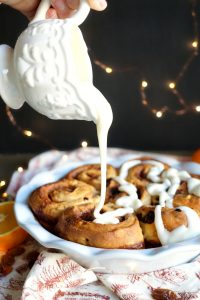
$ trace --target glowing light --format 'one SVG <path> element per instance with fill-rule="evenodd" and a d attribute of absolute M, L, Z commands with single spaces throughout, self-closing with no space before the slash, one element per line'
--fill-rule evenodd
<path fill-rule="evenodd" d="M 22 173 L 24 171 L 23 167 L 18 167 L 18 169 L 17 169 L 19 173 Z"/>
<path fill-rule="evenodd" d="M 108 67 L 105 68 L 106 73 L 108 73 L 109 74 L 113 72 L 112 68 Z"/>
<path fill-rule="evenodd" d="M 192 43 L 192 47 L 195 48 L 199 47 L 198 46 L 198 42 L 197 41 L 193 41 Z"/>
<path fill-rule="evenodd" d="M 113 69 L 105 64 L 97 60 L 94 60 L 94 63 L 107 73 L 109 74 L 113 72 Z"/>
<path fill-rule="evenodd" d="M 0 187 L 2 187 L 6 185 L 6 181 L 2 180 L 1 182 L 0 180 Z"/>
<path fill-rule="evenodd" d="M 176 88 L 175 87 L 175 83 L 174 82 L 170 82 L 169 84 L 169 88 L 172 89 Z"/>
<path fill-rule="evenodd" d="M 29 130 L 25 130 L 23 131 L 24 135 L 26 135 L 27 137 L 31 137 L 32 136 L 32 132 Z"/>
<path fill-rule="evenodd" d="M 145 98 L 144 100 L 143 98 L 142 103 L 144 106 L 148 106 L 148 102 Z"/>
<path fill-rule="evenodd" d="M 194 39 L 190 41 L 190 47 L 193 48 L 191 52 L 189 57 L 186 59 L 175 78 L 174 81 L 168 81 L 166 84 L 167 88 L 171 90 L 180 106 L 181 107 L 175 110 L 166 105 L 158 109 L 152 105 L 147 97 L 145 89 L 146 85 L 145 81 L 141 81 L 140 90 L 141 102 L 155 117 L 160 118 L 165 114 L 165 115 L 170 112 L 178 116 L 185 114 L 192 111 L 195 112 L 200 113 L 200 104 L 195 106 L 194 104 L 190 105 L 187 104 L 185 99 L 179 90 L 178 84 L 179 84 L 193 62 L 196 57 L 200 55 L 199 48 L 199 35 L 198 30 L 199 26 L 198 17 L 197 19 L 198 14 L 197 13 L 198 9 L 197 4 L 193 5 L 191 10 L 192 20 L 194 31 Z M 143 74 L 143 79 L 146 76 Z"/>
<path fill-rule="evenodd" d="M 199 105 L 195 107 L 195 110 L 198 112 L 200 112 L 200 105 Z"/>
<path fill-rule="evenodd" d="M 5 191 L 2 195 L 3 198 L 7 198 L 8 196 L 8 195 Z"/>
<path fill-rule="evenodd" d="M 142 87 L 145 88 L 149 85 L 148 84 L 146 81 L 142 81 Z"/>
<path fill-rule="evenodd" d="M 82 141 L 81 146 L 84 148 L 86 148 L 88 145 L 87 141 Z"/>
<path fill-rule="evenodd" d="M 157 111 L 155 115 L 156 115 L 157 118 L 161 118 L 163 115 L 163 114 L 161 111 Z"/>
<path fill-rule="evenodd" d="M 66 154 L 65 153 L 62 157 L 62 160 L 66 161 L 68 159 L 68 155 Z"/>

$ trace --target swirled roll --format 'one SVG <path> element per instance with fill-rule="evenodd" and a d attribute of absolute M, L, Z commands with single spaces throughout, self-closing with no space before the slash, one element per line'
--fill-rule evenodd
<path fill-rule="evenodd" d="M 92 186 L 80 181 L 73 179 L 64 179 L 40 187 L 33 192 L 29 199 L 29 205 L 34 213 L 37 217 L 41 221 L 53 224 L 57 222 L 57 220 L 60 215 L 66 208 L 87 203 L 97 203 L 99 200 L 96 189 Z"/>
<path fill-rule="evenodd" d="M 101 178 L 100 164 L 83 165 L 71 171 L 62 179 L 56 182 L 45 185 L 33 192 L 29 200 L 29 205 L 42 226 L 66 240 L 89 246 L 108 249 L 140 249 L 144 247 L 155 247 L 185 240 L 197 236 L 200 232 L 200 176 L 190 174 L 186 171 L 178 170 L 151 157 L 142 157 L 124 162 L 119 170 L 107 164 L 107 186 L 105 203 L 100 213 L 94 215 L 94 210 L 100 198 Z"/>
<path fill-rule="evenodd" d="M 71 179 L 76 179 L 91 185 L 95 187 L 99 192 L 101 188 L 101 169 L 100 164 L 90 164 L 88 165 L 84 165 L 74 169 L 75 170 L 70 171 L 66 176 L 66 178 Z M 112 166 L 108 164 L 107 167 L 107 174 L 106 178 L 108 179 L 117 176 L 117 169 Z"/>
<path fill-rule="evenodd" d="M 141 163 L 137 165 L 132 167 L 128 170 L 128 174 L 126 180 L 131 183 L 137 186 L 137 187 L 141 187 L 145 188 L 151 181 L 152 180 L 148 179 L 148 174 L 151 169 L 153 166 L 154 165 L 149 162 L 150 161 L 160 162 L 158 160 L 150 158 L 151 157 L 139 157 L 139 158 L 132 160 L 140 160 L 141 162 Z M 165 170 L 169 168 L 169 165 L 166 164 L 162 162 L 164 169 Z"/>
<path fill-rule="evenodd" d="M 60 217 L 58 222 L 56 226 L 56 232 L 61 238 L 85 245 L 99 248 L 116 249 L 139 249 L 144 247 L 144 240 L 140 226 L 137 217 L 133 214 L 128 214 L 120 218 L 120 222 L 117 224 L 98 224 L 93 221 L 93 217 L 94 205 L 90 204 L 85 205 L 75 206 L 65 210 Z M 102 212 L 109 210 L 111 209 L 105 205 Z"/>
<path fill-rule="evenodd" d="M 154 214 L 155 207 L 153 206 L 142 206 L 137 210 L 136 214 L 138 218 L 144 237 L 146 246 L 149 247 L 156 247 L 161 245 L 161 243 L 158 237 L 157 232 L 155 225 L 155 212 Z M 170 232 L 175 229 L 182 225 L 188 226 L 187 225 L 187 217 L 183 211 L 177 208 L 171 208 L 163 207 L 161 213 L 163 222 L 166 229 Z"/>
<path fill-rule="evenodd" d="M 120 190 L 120 184 L 116 181 L 114 179 L 110 179 L 107 183 L 106 196 L 106 203 L 109 202 L 115 203 L 120 198 L 128 195 L 127 193 Z M 141 186 L 137 188 L 137 190 L 138 198 L 142 201 L 143 205 L 149 205 L 151 202 L 151 197 L 147 191 L 145 187 Z"/>
<path fill-rule="evenodd" d="M 180 184 L 180 185 L 173 200 L 173 206 L 176 207 L 181 206 L 185 206 L 189 207 L 195 211 L 200 217 L 200 197 L 197 196 L 188 192 L 188 187 L 186 182 L 185 181 Z M 199 180 L 200 176 L 194 176 L 194 175 L 191 177 L 198 178 Z"/>

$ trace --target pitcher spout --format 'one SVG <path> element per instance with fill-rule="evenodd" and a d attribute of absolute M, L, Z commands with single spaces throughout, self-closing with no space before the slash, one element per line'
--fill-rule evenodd
<path fill-rule="evenodd" d="M 13 64 L 13 49 L 10 47 L 6 45 L 0 45 L 0 95 L 5 103 L 10 107 L 14 109 L 18 109 L 23 105 L 24 101 L 23 97 L 20 92 L 17 86 L 15 78 L 16 75 L 14 71 Z"/>

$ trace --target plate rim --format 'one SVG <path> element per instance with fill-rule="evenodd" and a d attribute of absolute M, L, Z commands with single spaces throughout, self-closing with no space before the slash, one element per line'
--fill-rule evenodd
<path fill-rule="evenodd" d="M 180 242 L 167 245 L 155 248 L 145 249 L 105 249 L 92 247 L 65 240 L 51 233 L 39 224 L 28 205 L 28 199 L 33 190 L 44 184 L 58 180 L 74 167 L 91 163 L 99 162 L 99 159 L 95 158 L 84 161 L 74 162 L 66 162 L 66 166 L 57 168 L 49 171 L 43 171 L 33 177 L 30 182 L 22 186 L 17 193 L 14 206 L 14 210 L 17 221 L 22 228 L 23 228 L 41 244 L 47 248 L 52 247 L 60 250 L 66 253 L 70 252 L 73 249 L 76 253 L 76 255 L 80 255 L 86 259 L 92 258 L 105 259 L 114 258 L 123 259 L 123 254 L 131 259 L 142 260 L 146 262 L 152 260 L 154 261 L 168 254 L 173 254 L 178 251 L 187 251 L 196 250 L 200 252 L 200 235 L 196 237 Z M 113 163 L 116 159 L 119 165 L 129 157 L 141 157 L 141 152 L 137 155 L 136 153 L 118 156 L 108 161 L 108 163 Z M 172 160 L 181 163 L 177 159 L 170 155 L 152 153 L 154 158 L 158 156 L 160 160 Z M 37 228 L 43 232 L 44 236 L 41 235 L 37 236 L 33 233 L 32 228 Z M 27 217 L 22 218 L 22 209 L 28 212 L 28 221 Z M 145 155 L 150 153 L 144 152 Z M 200 172 L 200 164 L 199 166 L 199 174 Z M 50 241 L 54 238 L 53 242 Z"/>

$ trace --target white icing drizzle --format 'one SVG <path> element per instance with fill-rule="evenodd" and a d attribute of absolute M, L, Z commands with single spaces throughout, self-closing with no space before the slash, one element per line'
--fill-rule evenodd
<path fill-rule="evenodd" d="M 106 212 L 101 214 L 99 213 L 102 208 L 104 203 L 104 199 L 102 198 L 97 207 L 98 209 L 94 214 L 95 218 L 94 222 L 96 223 L 105 224 L 115 224 L 119 223 L 119 219 L 116 217 L 124 216 L 129 213 L 133 213 L 136 209 L 142 206 L 142 202 L 139 198 L 138 200 L 137 188 L 132 184 L 126 181 L 125 179 L 127 176 L 129 168 L 130 168 L 137 165 L 141 163 L 140 159 L 133 161 L 129 161 L 124 163 L 121 168 L 119 176 L 115 177 L 114 180 L 118 182 L 120 185 L 119 190 L 128 194 L 127 196 L 120 197 L 120 198 L 116 200 L 116 205 L 122 206 L 124 208 L 117 209 L 110 212 Z"/>
<path fill-rule="evenodd" d="M 123 164 L 120 169 L 120 173 L 119 176 L 115 177 L 114 180 L 118 182 L 120 185 L 119 190 L 127 193 L 127 196 L 123 196 L 116 200 L 116 205 L 126 208 L 125 209 L 121 211 L 120 209 L 120 215 L 117 215 L 122 217 L 121 212 L 124 212 L 123 216 L 127 214 L 128 213 L 126 209 L 132 208 L 132 212 L 134 211 L 143 205 L 142 201 L 138 198 L 137 189 L 133 184 L 125 180 L 128 174 L 129 169 L 142 163 L 148 163 L 154 166 L 155 167 L 152 167 L 148 175 L 153 179 L 158 180 L 158 175 L 163 171 L 164 167 L 165 166 L 161 163 L 156 161 L 150 160 L 144 161 L 144 162 L 140 160 L 135 160 L 131 161 L 128 161 Z M 96 223 L 107 224 L 108 221 L 110 225 L 111 224 L 116 224 L 117 221 L 117 216 L 115 212 L 119 210 L 118 209 L 111 212 L 109 212 L 109 220 L 107 216 L 108 216 L 107 212 L 105 213 L 100 214 L 100 210 L 102 209 L 104 203 L 104 199 L 101 197 L 101 199 L 94 213 Z M 101 196 L 103 195 L 101 191 Z"/>
<path fill-rule="evenodd" d="M 187 218 L 188 226 L 182 225 L 170 232 L 165 228 L 163 222 L 161 212 L 162 208 L 160 204 L 155 207 L 155 224 L 158 236 L 160 241 L 162 245 L 166 245 L 172 243 L 179 242 L 187 239 L 192 238 L 200 234 L 200 219 L 197 213 L 192 209 L 188 207 L 184 206 L 177 207 L 180 209 L 186 214 Z"/>
<path fill-rule="evenodd" d="M 127 194 L 127 196 L 123 196 L 119 198 L 116 200 L 116 204 L 123 207 L 129 207 L 133 208 L 134 211 L 143 205 L 141 200 L 138 197 L 137 190 L 136 186 L 131 183 L 130 183 L 124 179 L 127 177 L 129 169 L 140 164 L 141 164 L 141 160 L 134 160 L 132 161 L 128 161 L 124 163 L 120 169 L 120 171 L 119 176 L 115 177 L 114 180 L 118 182 L 120 184 L 119 191 L 126 192 Z"/>
<path fill-rule="evenodd" d="M 163 171 L 164 167 L 162 163 L 152 160 L 145 161 L 137 160 L 131 160 L 133 161 L 128 161 L 124 163 L 121 167 L 119 176 L 118 176 L 113 179 L 120 184 L 119 191 L 127 193 L 127 196 L 123 196 L 116 200 L 115 204 L 123 207 L 108 213 L 104 213 L 100 214 L 100 210 L 102 209 L 104 203 L 104 199 L 102 197 L 94 213 L 95 218 L 94 222 L 101 224 L 116 224 L 120 221 L 116 217 L 124 216 L 131 211 L 133 212 L 144 204 L 142 202 L 138 197 L 137 190 L 136 186 L 129 182 L 125 180 L 128 174 L 129 169 L 138 165 L 142 163 L 148 163 L 153 165 L 148 175 L 153 179 L 160 182 L 160 178 L 158 181 L 158 175 Z M 101 195 L 103 195 L 102 193 L 101 191 Z"/>
<path fill-rule="evenodd" d="M 141 206 L 142 206 L 142 202 L 138 197 L 137 190 L 136 186 L 126 181 L 123 177 L 126 176 L 126 172 L 120 172 L 120 174 L 119 176 L 114 178 L 120 185 L 119 187 L 119 191 L 128 193 L 127 194 L 127 196 L 123 196 L 119 198 L 116 200 L 116 204 L 123 207 L 130 207 L 134 209 L 132 210 L 135 210 Z"/>
<path fill-rule="evenodd" d="M 107 161 L 107 139 L 108 131 L 112 122 L 112 112 L 108 103 L 104 101 L 102 101 L 102 106 L 100 102 L 98 102 L 98 106 L 95 98 L 94 104 L 96 105 L 98 113 L 98 116 L 95 123 L 96 123 L 97 127 L 97 133 L 99 144 L 100 153 L 101 167 L 101 191 L 100 200 L 96 207 L 94 211 L 94 217 L 99 220 L 105 214 L 100 214 L 100 212 L 103 207 L 105 201 L 106 191 L 106 183 Z"/>
<path fill-rule="evenodd" d="M 188 188 L 188 192 L 191 194 L 193 194 L 199 197 L 200 197 L 200 180 L 196 178 L 189 178 L 188 183 L 187 181 Z"/>
<path fill-rule="evenodd" d="M 166 206 L 173 209 L 173 198 L 177 190 L 180 185 L 181 181 L 186 181 L 188 188 L 188 192 L 197 196 L 200 196 L 200 179 L 192 178 L 188 172 L 184 171 L 179 171 L 173 168 L 169 168 L 168 170 L 163 171 L 160 177 L 160 183 L 158 183 L 158 178 L 152 183 L 148 184 L 147 189 L 150 195 L 155 196 L 159 196 L 159 204 L 155 208 L 155 224 L 158 236 L 162 245 L 182 241 L 196 236 L 200 234 L 200 219 L 198 215 L 195 211 L 190 208 L 185 206 L 181 206 L 180 209 L 183 210 L 187 217 L 188 226 L 182 225 L 170 232 L 165 228 L 163 222 L 161 213 L 162 207 Z M 152 182 L 154 179 L 151 175 Z M 160 171 L 158 168 L 157 173 Z"/>
<path fill-rule="evenodd" d="M 170 208 L 173 207 L 173 198 L 176 193 L 177 190 L 180 185 L 181 181 L 188 181 L 191 177 L 189 173 L 185 171 L 180 171 L 174 168 L 170 168 L 166 170 L 165 170 L 160 174 L 160 178 L 159 179 L 160 183 L 158 184 L 156 178 L 156 182 L 150 183 L 148 184 L 147 189 L 150 195 L 159 197 L 159 203 L 162 207 L 166 206 Z M 160 170 L 156 171 L 159 172 Z"/>
<path fill-rule="evenodd" d="M 174 207 L 173 206 L 173 197 L 172 199 L 166 191 L 162 191 L 159 196 L 159 203 L 161 206 L 162 207 L 166 206 L 170 208 Z"/>
<path fill-rule="evenodd" d="M 170 187 L 170 183 L 168 179 L 166 180 L 164 180 L 163 183 L 149 183 L 147 188 L 149 193 L 151 194 L 149 195 L 155 196 L 159 195 L 169 187 Z"/>
<path fill-rule="evenodd" d="M 164 169 L 164 165 L 162 163 L 152 160 L 147 160 L 142 163 L 149 164 L 153 165 L 153 166 L 150 170 L 147 176 L 147 178 L 153 182 L 160 182 L 160 178 L 159 176 L 162 172 Z"/>
<path fill-rule="evenodd" d="M 116 205 L 123 207 L 112 211 L 106 212 L 102 214 L 96 214 L 94 222 L 101 224 L 119 224 L 119 217 L 133 212 L 144 204 L 142 202 L 138 197 L 136 186 L 126 181 L 129 169 L 140 164 L 149 164 L 152 166 L 146 177 L 152 182 L 147 185 L 147 190 L 150 195 L 159 197 L 159 204 L 155 208 L 155 225 L 159 239 L 162 245 L 168 244 L 185 240 L 196 236 L 200 234 L 200 219 L 197 213 L 191 208 L 184 206 L 178 207 L 186 214 L 188 226 L 182 225 L 170 232 L 164 227 L 161 211 L 162 211 L 162 207 L 166 207 L 173 208 L 173 198 L 177 190 L 180 185 L 181 181 L 186 181 L 188 186 L 188 192 L 200 197 L 200 180 L 196 178 L 192 178 L 188 172 L 184 171 L 180 171 L 174 168 L 170 168 L 164 171 L 164 164 L 156 161 L 150 160 L 143 161 L 139 160 L 134 160 L 123 163 L 119 175 L 113 179 L 120 184 L 119 191 L 126 193 L 128 195 L 120 197 L 116 201 Z M 101 206 L 104 203 L 102 199 Z"/>
<path fill-rule="evenodd" d="M 125 214 L 129 214 L 133 213 L 133 209 L 129 207 L 125 208 L 119 208 L 115 210 L 106 212 L 102 214 L 99 215 L 93 222 L 100 224 L 118 224 L 119 222 L 118 216 L 119 217 L 127 215 Z"/>
<path fill-rule="evenodd" d="M 128 161 L 124 163 L 123 164 L 120 169 L 120 171 L 119 178 L 124 179 L 127 177 L 129 169 L 137 165 L 141 164 L 141 160 L 131 160 L 133 161 Z"/>

